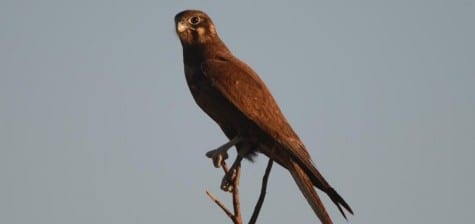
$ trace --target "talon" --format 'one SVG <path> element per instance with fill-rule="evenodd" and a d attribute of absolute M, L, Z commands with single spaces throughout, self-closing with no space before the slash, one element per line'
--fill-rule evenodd
<path fill-rule="evenodd" d="M 227 150 L 228 150 L 233 146 L 240 142 L 241 141 L 241 137 L 240 136 L 236 136 L 228 142 L 222 145 L 216 149 L 210 151 L 206 153 L 206 155 L 207 157 L 212 159 L 215 167 L 218 168 L 222 166 L 222 162 L 228 158 Z"/>
<path fill-rule="evenodd" d="M 213 163 L 213 164 L 216 168 L 220 168 L 224 160 L 225 160 L 229 157 L 228 156 L 227 152 L 218 150 L 219 149 L 215 149 L 215 150 L 208 151 L 206 154 L 207 157 L 212 159 Z"/>
<path fill-rule="evenodd" d="M 234 187 L 234 179 L 228 179 L 227 175 L 225 175 L 222 180 L 221 187 L 222 190 L 228 192 L 232 192 Z"/>
<path fill-rule="evenodd" d="M 236 179 L 237 175 L 236 176 L 237 172 L 236 169 L 232 169 L 227 172 L 229 173 L 226 173 L 222 180 L 221 187 L 221 188 L 223 191 L 232 192 L 234 188 L 234 183 Z"/>
<path fill-rule="evenodd" d="M 221 188 L 222 190 L 228 192 L 232 192 L 234 189 L 233 184 L 232 184 L 228 182 L 229 183 L 222 183 Z"/>
<path fill-rule="evenodd" d="M 222 163 L 224 159 L 222 154 L 218 154 L 214 156 L 213 155 L 212 161 L 213 159 L 213 164 L 215 167 L 216 168 L 220 168 Z"/>

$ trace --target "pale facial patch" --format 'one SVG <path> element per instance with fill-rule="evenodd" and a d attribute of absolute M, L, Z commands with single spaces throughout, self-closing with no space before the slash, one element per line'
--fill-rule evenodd
<path fill-rule="evenodd" d="M 180 21 L 179 23 L 178 21 L 177 28 L 178 32 L 181 32 L 179 33 L 183 32 L 187 29 L 187 25 L 185 25 L 185 23 Z"/>
<path fill-rule="evenodd" d="M 199 38 L 199 42 L 203 43 L 207 42 L 210 38 L 207 33 L 205 28 L 201 27 L 200 27 L 196 29 L 196 31 L 198 34 Z"/>
<path fill-rule="evenodd" d="M 204 36 L 206 32 L 206 31 L 203 27 L 199 27 L 197 30 L 198 33 L 200 37 L 204 37 Z"/>

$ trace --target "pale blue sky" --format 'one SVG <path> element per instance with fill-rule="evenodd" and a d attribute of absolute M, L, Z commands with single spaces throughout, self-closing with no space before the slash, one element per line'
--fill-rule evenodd
<path fill-rule="evenodd" d="M 350 223 L 468 223 L 473 214 L 475 197 L 475 161 L 475 1 L 303 1 L 299 2 L 275 1 L 264 3 L 249 1 L 230 2 L 158 1 L 50 1 L 0 0 L 0 223 L 75 224 L 92 223 L 229 223 L 228 219 L 205 195 L 206 188 L 229 204 L 229 196 L 218 189 L 223 172 L 214 168 L 204 153 L 226 141 L 219 129 L 195 104 L 186 86 L 183 70 L 181 46 L 174 32 L 173 15 L 184 9 L 194 8 L 204 10 L 214 19 L 218 32 L 235 54 L 253 67 L 267 83 L 288 119 L 304 141 L 320 170 L 354 209 L 356 215 L 350 218 Z M 267 197 L 259 219 L 260 223 L 314 223 L 316 218 L 286 171 L 275 165 L 270 179 Z M 267 159 L 261 155 L 254 164 L 244 163 L 241 190 L 244 217 L 248 218 L 257 196 Z M 346 223 L 329 200 L 323 197 L 335 223 Z"/>

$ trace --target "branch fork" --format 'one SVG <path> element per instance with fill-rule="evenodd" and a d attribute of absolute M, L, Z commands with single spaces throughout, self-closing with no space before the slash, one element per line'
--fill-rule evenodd
<path fill-rule="evenodd" d="M 228 191 L 232 193 L 233 203 L 233 212 L 229 209 L 217 198 L 206 189 L 206 193 L 211 200 L 219 207 L 220 207 L 227 216 L 231 219 L 234 224 L 243 224 L 240 205 L 239 192 L 239 186 L 240 174 L 241 170 L 240 161 L 235 161 L 230 171 L 227 166 L 224 160 L 221 160 L 221 166 L 225 174 L 225 178 L 228 176 L 229 172 L 235 172 L 233 175 L 233 181 L 228 183 L 231 185 L 226 189 L 222 190 Z M 269 159 L 263 178 L 262 183 L 260 194 L 252 215 L 248 223 L 252 224 L 256 223 L 258 216 L 264 201 L 266 192 L 269 175 L 273 164 L 273 160 Z"/>

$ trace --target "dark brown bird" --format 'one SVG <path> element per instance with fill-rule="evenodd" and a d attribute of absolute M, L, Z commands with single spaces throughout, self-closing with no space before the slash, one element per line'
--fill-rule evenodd
<path fill-rule="evenodd" d="M 176 31 L 183 48 L 184 69 L 187 83 L 196 102 L 221 128 L 230 141 L 217 149 L 210 152 L 209 156 L 213 158 L 214 166 L 219 166 L 226 155 L 226 151 L 232 146 L 236 146 L 238 154 L 235 164 L 239 163 L 243 157 L 249 157 L 256 152 L 262 152 L 285 168 L 289 171 L 306 199 L 323 224 L 332 223 L 313 186 L 315 186 L 327 194 L 337 206 L 342 215 L 346 218 L 343 208 L 353 215 L 352 209 L 344 200 L 327 182 L 316 168 L 304 145 L 288 123 L 267 87 L 255 72 L 246 64 L 234 56 L 219 37 L 212 21 L 204 12 L 196 10 L 187 10 L 179 13 L 175 16 Z M 232 173 L 223 180 L 222 188 L 229 190 Z"/>

